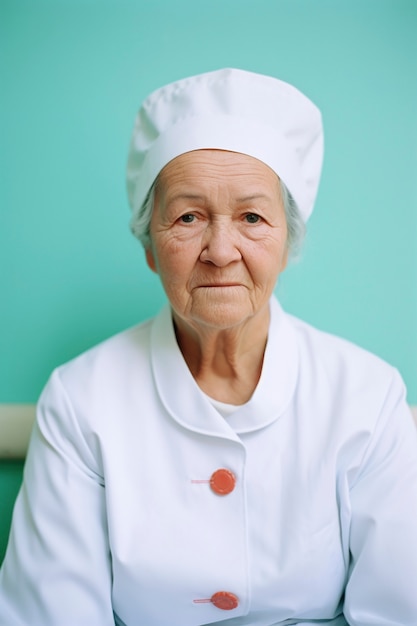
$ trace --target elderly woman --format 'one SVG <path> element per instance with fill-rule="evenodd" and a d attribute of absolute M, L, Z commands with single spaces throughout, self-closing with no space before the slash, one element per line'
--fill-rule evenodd
<path fill-rule="evenodd" d="M 404 386 L 397 372 L 373 355 L 285 314 L 272 294 L 279 275 L 300 239 L 315 199 L 322 161 L 322 131 L 319 110 L 295 88 L 278 80 L 238 70 L 222 70 L 179 81 L 153 93 L 142 106 L 135 125 L 128 166 L 128 186 L 133 213 L 132 228 L 145 247 L 147 264 L 161 279 L 170 304 L 157 317 L 112 338 L 55 371 L 41 397 L 0 584 L 0 624 L 4 626 L 191 626 L 217 624 L 264 626 L 287 625 L 416 626 L 417 618 L 417 436 L 405 399 Z"/>

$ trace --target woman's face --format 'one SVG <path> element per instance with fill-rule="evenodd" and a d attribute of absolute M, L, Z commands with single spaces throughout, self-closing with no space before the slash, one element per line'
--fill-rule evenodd
<path fill-rule="evenodd" d="M 161 172 L 155 194 L 155 204 L 151 222 L 151 245 L 146 254 L 148 266 L 159 275 L 177 321 L 182 321 L 194 328 L 228 329 L 241 325 L 257 316 L 264 316 L 279 273 L 285 268 L 287 260 L 287 230 L 278 177 L 268 166 L 256 159 L 239 153 L 215 150 L 198 150 L 181 155 L 169 163 Z"/>

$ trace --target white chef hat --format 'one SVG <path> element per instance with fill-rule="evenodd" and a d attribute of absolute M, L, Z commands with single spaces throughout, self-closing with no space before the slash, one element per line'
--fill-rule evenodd
<path fill-rule="evenodd" d="M 323 135 L 320 111 L 310 100 L 294 87 L 276 78 L 236 69 L 223 69 L 179 80 L 155 91 L 143 102 L 136 118 L 127 163 L 127 184 L 129 200 L 133 213 L 133 221 L 138 214 L 154 180 L 166 164 L 181 154 L 198 149 L 218 149 L 242 153 L 254 157 L 268 165 L 283 181 L 296 201 L 304 221 L 310 216 L 317 193 L 323 157 Z"/>

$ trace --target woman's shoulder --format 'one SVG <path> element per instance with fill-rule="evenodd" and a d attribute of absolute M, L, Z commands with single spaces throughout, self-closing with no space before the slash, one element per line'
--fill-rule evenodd
<path fill-rule="evenodd" d="M 357 394 L 368 393 L 375 396 L 384 395 L 392 385 L 402 394 L 405 384 L 396 368 L 378 355 L 352 341 L 332 333 L 320 329 L 296 317 L 287 314 L 287 318 L 295 332 L 300 359 L 300 372 L 309 378 L 314 378 L 326 386 L 333 388 L 338 394 Z"/>
<path fill-rule="evenodd" d="M 153 320 L 149 319 L 137 325 L 116 334 L 96 345 L 55 369 L 48 380 L 38 401 L 37 420 L 42 432 L 72 433 L 80 431 L 88 440 L 92 432 L 102 432 L 106 425 L 115 424 L 122 419 L 129 420 L 137 397 L 143 396 L 143 391 L 152 386 L 152 375 L 150 361 L 150 337 Z M 55 438 L 59 439 L 62 435 L 58 434 Z"/>
<path fill-rule="evenodd" d="M 58 369 L 63 377 L 67 377 L 75 373 L 79 370 L 87 369 L 91 372 L 92 368 L 110 367 L 113 369 L 123 367 L 123 363 L 127 363 L 132 359 L 137 359 L 145 358 L 148 350 L 150 331 L 153 322 L 152 318 L 139 323 L 132 327 L 123 330 L 113 335 L 88 349 L 60 366 Z"/>
<path fill-rule="evenodd" d="M 283 310 L 278 302 L 273 300 L 273 320 L 285 320 L 295 338 L 301 361 L 305 363 L 326 364 L 330 367 L 345 370 L 351 368 L 355 370 L 368 369 L 372 371 L 386 372 L 388 376 L 392 376 L 394 368 L 382 358 L 368 349 L 359 345 L 353 341 L 342 336 L 319 328 L 304 320 Z"/>
<path fill-rule="evenodd" d="M 154 318 L 150 318 L 134 326 L 119 332 L 97 344 L 54 369 L 47 383 L 41 398 L 57 389 L 64 393 L 75 403 L 100 404 L 111 401 L 112 396 L 122 393 L 136 381 L 145 381 L 150 374 L 150 340 L 151 330 Z"/>
<path fill-rule="evenodd" d="M 396 368 L 377 355 L 353 342 L 331 333 L 320 330 L 300 319 L 290 316 L 289 320 L 296 334 L 299 357 L 298 383 L 297 390 L 298 397 L 317 409 L 327 430 L 336 421 L 343 433 L 348 437 L 360 430 L 371 435 L 378 430 L 378 423 L 383 429 L 392 418 L 397 425 L 403 422 L 409 424 L 405 427 L 410 429 L 411 419 L 409 410 L 406 404 L 406 389 L 401 375 Z"/>

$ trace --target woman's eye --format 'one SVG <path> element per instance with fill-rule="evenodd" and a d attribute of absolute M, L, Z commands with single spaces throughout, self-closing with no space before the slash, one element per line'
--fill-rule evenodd
<path fill-rule="evenodd" d="M 180 221 L 184 223 L 188 224 L 194 221 L 195 217 L 193 214 L 185 214 L 180 217 Z"/>
<path fill-rule="evenodd" d="M 245 215 L 245 217 L 246 221 L 251 224 L 254 224 L 260 221 L 260 216 L 256 214 L 252 213 L 249 213 Z"/>

